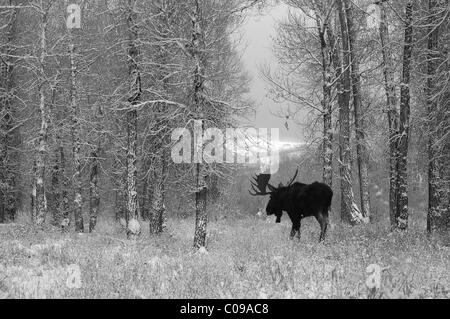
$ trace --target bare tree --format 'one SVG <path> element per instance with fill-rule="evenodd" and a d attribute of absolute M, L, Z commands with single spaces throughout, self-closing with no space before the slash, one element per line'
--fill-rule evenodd
<path fill-rule="evenodd" d="M 314 4 L 314 8 L 321 51 L 322 77 L 323 82 L 322 87 L 323 98 L 322 102 L 323 112 L 323 167 L 323 182 L 331 187 L 332 183 L 333 171 L 332 167 L 333 159 L 333 138 L 332 119 L 333 99 L 332 95 L 333 83 L 332 58 L 332 49 L 330 46 L 330 42 L 327 38 L 327 29 L 330 22 L 332 8 L 325 9 L 316 2 Z"/>
<path fill-rule="evenodd" d="M 357 28 L 355 27 L 353 9 L 353 3 L 348 0 L 344 0 L 347 24 L 351 64 L 351 70 L 352 92 L 354 112 L 356 143 L 356 149 L 359 183 L 359 189 L 361 204 L 361 213 L 365 221 L 368 221 L 370 217 L 370 202 L 369 185 L 368 162 L 368 152 L 366 146 L 366 141 L 364 123 L 364 117 L 362 105 L 361 80 L 359 63 L 359 56 L 358 49 L 356 45 L 357 41 Z"/>
<path fill-rule="evenodd" d="M 323 124 L 320 137 L 322 164 L 322 175 L 324 183 L 332 186 L 333 172 L 333 113 L 335 104 L 336 88 L 339 83 L 336 79 L 334 71 L 335 65 L 334 56 L 335 50 L 334 35 L 331 31 L 334 22 L 333 18 L 334 6 L 330 6 L 327 1 L 311 0 L 285 0 L 286 4 L 290 6 L 293 10 L 289 12 L 288 18 L 279 25 L 275 47 L 278 60 L 281 66 L 281 72 L 271 74 L 270 67 L 263 71 L 263 75 L 270 86 L 270 92 L 274 100 L 279 101 L 283 100 L 294 104 L 294 109 L 282 110 L 279 115 L 295 119 L 296 113 L 304 108 L 310 109 L 315 116 L 311 122 Z M 307 81 L 314 93 L 312 94 L 301 85 L 305 73 L 314 73 Z M 315 92 L 316 88 L 320 88 L 322 92 Z M 320 73 L 321 78 L 313 76 Z M 315 27 L 311 27 L 314 22 Z"/>
<path fill-rule="evenodd" d="M 54 157 L 50 160 L 53 162 L 51 174 L 51 183 L 48 201 L 48 207 L 52 217 L 52 224 L 55 226 L 60 226 L 63 219 L 63 213 L 62 209 L 64 188 L 63 184 L 64 180 L 65 162 L 62 132 L 63 127 L 60 112 L 57 111 L 56 101 L 58 89 L 56 85 L 52 87 L 51 101 L 50 103 L 51 107 L 53 126 L 54 143 L 52 152 Z"/>
<path fill-rule="evenodd" d="M 84 232 L 84 224 L 82 210 L 83 202 L 82 171 L 82 165 L 81 142 L 80 133 L 81 135 L 81 127 L 79 122 L 80 114 L 78 98 L 77 69 L 75 50 L 75 42 L 73 30 L 69 30 L 69 34 L 70 38 L 69 51 L 71 76 L 70 91 L 71 128 L 72 130 L 72 145 L 74 172 L 74 179 L 73 183 L 75 192 L 74 197 L 74 209 L 75 231 L 80 233 Z"/>
<path fill-rule="evenodd" d="M 34 189 L 33 193 L 34 199 L 33 220 L 36 225 L 43 225 L 47 212 L 47 199 L 45 189 L 46 165 L 46 158 L 48 147 L 47 142 L 50 119 L 50 112 L 46 94 L 48 84 L 46 80 L 47 50 L 48 50 L 47 39 L 48 36 L 47 29 L 50 9 L 54 1 L 39 0 L 39 3 L 35 3 L 36 9 L 40 16 L 40 50 L 38 74 L 39 80 L 38 93 L 39 99 L 40 121 L 40 128 L 38 136 L 35 142 L 35 160 L 36 166 L 34 181 Z"/>
<path fill-rule="evenodd" d="M 93 142 L 96 144 L 92 146 L 90 163 L 89 190 L 90 217 L 89 222 L 89 232 L 93 232 L 97 223 L 98 213 L 99 215 L 100 204 L 99 181 L 100 169 L 100 165 L 99 158 L 101 150 L 101 140 L 100 136 L 97 136 L 97 141 Z M 101 133 L 99 131 L 100 129 L 99 124 L 101 120 L 102 112 L 101 106 L 98 106 L 96 113 L 95 111 L 96 117 L 97 135 Z"/>
<path fill-rule="evenodd" d="M 340 75 L 341 86 L 338 99 L 339 101 L 339 130 L 340 166 L 341 190 L 341 219 L 346 222 L 353 223 L 365 222 L 367 219 L 360 212 L 355 201 L 352 187 L 351 160 L 350 133 L 350 111 L 351 77 L 351 49 L 349 43 L 349 38 L 347 22 L 343 0 L 337 0 L 336 3 L 339 17 L 342 40 L 342 71 Z"/>
<path fill-rule="evenodd" d="M 131 238 L 140 234 L 140 227 L 138 219 L 137 179 L 137 115 L 138 117 L 136 105 L 141 101 L 141 79 L 138 60 L 140 55 L 138 45 L 138 32 L 136 6 L 136 0 L 127 0 L 127 22 L 128 44 L 128 51 L 129 85 L 129 96 L 128 100 L 129 106 L 126 115 L 127 137 L 127 153 L 126 157 L 127 167 L 126 190 L 127 202 L 127 236 Z"/>
<path fill-rule="evenodd" d="M 192 23 L 192 55 L 194 66 L 193 76 L 194 80 L 193 84 L 194 92 L 193 99 L 195 116 L 199 127 L 194 129 L 200 129 L 202 133 L 204 129 L 203 114 L 205 105 L 204 93 L 205 87 L 204 68 L 205 70 L 204 62 L 205 46 L 204 31 L 202 25 L 203 21 L 202 10 L 200 0 L 193 0 L 193 12 L 191 17 Z M 200 162 L 195 164 L 195 186 L 196 190 L 195 195 L 195 224 L 194 247 L 198 248 L 206 246 L 207 211 L 206 212 L 207 189 L 205 177 L 204 165 Z M 195 149 L 194 153 L 201 157 L 199 161 L 203 161 L 203 148 L 201 145 L 200 149 Z"/>
<path fill-rule="evenodd" d="M 448 44 L 449 38 L 448 33 L 450 29 L 448 19 L 450 12 L 447 1 L 428 0 L 428 33 L 426 100 L 428 114 L 429 130 L 428 154 L 429 158 L 428 169 L 428 186 L 429 196 L 428 201 L 427 230 L 428 234 L 448 235 L 450 227 L 450 173 L 449 162 L 450 145 L 449 130 L 450 116 L 448 108 L 450 99 L 449 88 L 449 75 L 450 63 L 448 55 Z"/>
<path fill-rule="evenodd" d="M 13 133 L 15 124 L 13 119 L 14 79 L 14 65 L 15 61 L 14 54 L 14 42 L 16 35 L 16 26 L 18 7 L 5 11 L 0 20 L 0 28 L 4 30 L 4 36 L 0 37 L 0 223 L 15 219 L 16 199 L 17 195 L 15 194 L 16 174 L 13 153 Z M 10 0 L 8 2 L 10 6 L 14 3 Z"/>
<path fill-rule="evenodd" d="M 387 107 L 386 111 L 388 119 L 389 135 L 388 139 L 389 149 L 389 194 L 390 222 L 392 227 L 396 227 L 397 223 L 397 203 L 398 185 L 397 162 L 398 157 L 397 152 L 398 121 L 397 99 L 396 94 L 395 75 L 393 61 L 392 46 L 389 35 L 389 27 L 385 1 L 381 1 L 377 3 L 380 9 L 380 21 L 379 30 L 383 62 L 384 83 L 387 100 Z"/>
<path fill-rule="evenodd" d="M 150 234 L 162 234 L 165 215 L 166 186 L 169 155 L 167 149 L 169 143 L 168 120 L 169 104 L 163 101 L 155 103 L 154 111 L 155 125 L 154 130 L 156 133 L 153 146 L 154 152 L 152 193 L 151 191 Z M 169 52 L 176 47 L 174 39 L 172 37 L 174 23 L 180 23 L 176 20 L 179 7 L 176 2 L 156 1 L 154 4 L 156 10 L 154 20 L 154 41 L 156 45 L 152 60 L 156 66 L 153 69 L 153 74 L 155 74 L 156 82 L 161 95 L 166 99 L 170 99 L 173 92 L 169 84 L 170 81 L 173 76 L 170 66 L 174 64 L 174 57 L 169 55 Z"/>
<path fill-rule="evenodd" d="M 412 16 L 413 14 L 413 4 L 411 0 L 406 3 L 405 16 L 404 47 L 403 54 L 403 67 L 400 98 L 400 109 L 399 126 L 397 172 L 398 176 L 397 181 L 398 184 L 396 188 L 398 193 L 396 197 L 397 199 L 397 208 L 396 210 L 397 216 L 396 220 L 398 229 L 406 229 L 408 225 L 408 191 L 407 187 L 408 183 L 407 166 L 408 148 L 409 144 L 410 108 L 410 81 L 413 38 Z"/>

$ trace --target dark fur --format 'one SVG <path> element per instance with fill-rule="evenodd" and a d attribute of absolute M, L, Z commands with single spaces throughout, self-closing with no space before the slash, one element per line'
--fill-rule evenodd
<path fill-rule="evenodd" d="M 266 208 L 267 215 L 275 214 L 277 224 L 281 221 L 282 212 L 286 211 L 292 222 L 292 227 L 290 237 L 293 238 L 297 233 L 297 237 L 300 238 L 300 233 L 301 219 L 305 217 L 314 216 L 320 224 L 321 230 L 319 241 L 324 240 L 327 228 L 329 216 L 328 214 L 332 199 L 333 193 L 330 187 L 325 184 L 317 182 L 310 184 L 306 184 L 295 182 L 290 186 L 284 187 L 282 186 L 272 190 L 269 202 Z"/>

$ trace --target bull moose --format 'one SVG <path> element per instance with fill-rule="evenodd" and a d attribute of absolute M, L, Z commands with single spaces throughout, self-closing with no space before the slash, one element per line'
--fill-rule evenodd
<path fill-rule="evenodd" d="M 269 195 L 270 199 L 267 205 L 266 210 L 267 215 L 275 215 L 277 224 L 281 222 L 282 211 L 286 211 L 291 220 L 292 226 L 290 236 L 291 240 L 295 235 L 300 240 L 300 233 L 301 219 L 305 217 L 314 216 L 320 224 L 321 230 L 319 241 L 324 241 L 328 223 L 329 214 L 333 193 L 330 187 L 323 183 L 315 182 L 311 184 L 305 184 L 298 182 L 294 182 L 298 174 L 298 168 L 294 176 L 286 186 L 280 184 L 278 188 L 268 183 L 272 174 L 260 174 L 255 176 L 251 182 L 251 186 L 254 192 L 248 191 L 253 196 L 264 196 Z"/>

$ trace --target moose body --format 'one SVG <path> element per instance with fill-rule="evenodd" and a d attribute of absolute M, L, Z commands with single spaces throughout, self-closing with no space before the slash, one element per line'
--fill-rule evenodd
<path fill-rule="evenodd" d="M 287 213 L 291 220 L 292 226 L 290 237 L 292 238 L 296 235 L 300 239 L 300 232 L 301 220 L 306 217 L 314 216 L 320 224 L 321 230 L 319 241 L 324 240 L 327 228 L 329 216 L 328 214 L 332 199 L 333 193 L 328 185 L 317 182 L 310 184 L 295 183 L 290 186 L 278 188 L 276 192 L 272 194 L 266 209 L 267 216 L 274 214 L 277 218 L 276 222 L 280 223 L 283 210 Z"/>
<path fill-rule="evenodd" d="M 321 230 L 319 241 L 324 240 L 328 224 L 329 214 L 328 214 L 331 204 L 333 193 L 330 187 L 323 183 L 315 182 L 311 184 L 305 184 L 297 182 L 293 183 L 298 172 L 287 186 L 280 185 L 279 187 L 275 187 L 269 184 L 270 174 L 259 174 L 255 180 L 257 182 L 251 186 L 256 186 L 258 190 L 253 187 L 255 193 L 251 195 L 270 195 L 270 199 L 267 205 L 266 210 L 267 215 L 275 215 L 277 224 L 280 222 L 283 211 L 287 213 L 291 220 L 292 226 L 290 237 L 294 238 L 297 234 L 297 238 L 300 238 L 300 233 L 301 219 L 305 217 L 314 216 L 320 224 Z M 266 186 L 269 188 L 270 192 L 266 192 Z"/>

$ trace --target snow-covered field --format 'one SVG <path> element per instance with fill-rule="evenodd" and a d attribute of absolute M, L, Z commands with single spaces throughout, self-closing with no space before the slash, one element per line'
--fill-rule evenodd
<path fill-rule="evenodd" d="M 412 228 L 406 233 L 391 233 L 379 225 L 350 227 L 338 225 L 331 227 L 325 244 L 318 244 L 319 228 L 314 219 L 308 219 L 303 222 L 301 241 L 289 240 L 290 225 L 287 220 L 280 224 L 268 223 L 262 220 L 250 217 L 241 219 L 225 219 L 209 222 L 208 249 L 196 252 L 192 250 L 193 219 L 169 219 L 166 233 L 158 238 L 149 237 L 147 228 L 144 223 L 142 236 L 135 242 L 127 241 L 120 225 L 113 222 L 100 221 L 96 234 L 62 234 L 54 229 L 37 230 L 26 224 L 0 225 L 0 298 L 250 298 L 450 298 L 450 248 L 428 240 L 423 230 Z M 378 270 L 381 281 L 377 282 Z"/>

